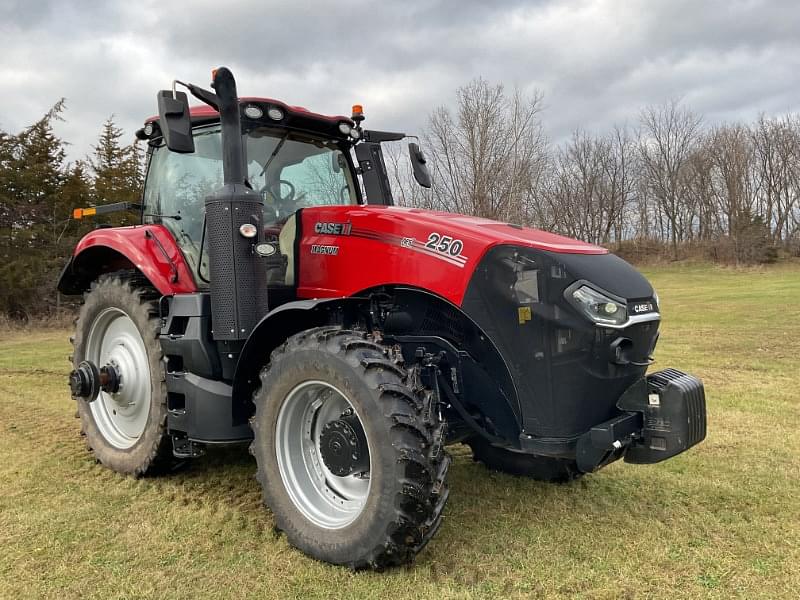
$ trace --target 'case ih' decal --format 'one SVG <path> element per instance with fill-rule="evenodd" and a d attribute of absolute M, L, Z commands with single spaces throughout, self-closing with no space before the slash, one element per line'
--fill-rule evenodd
<path fill-rule="evenodd" d="M 463 250 L 463 242 L 437 233 L 431 233 L 425 243 L 419 241 L 414 238 L 369 230 L 353 228 L 351 232 L 352 236 L 359 237 L 401 247 L 439 259 L 458 267 L 463 268 L 469 259 L 461 253 Z M 435 244 L 432 243 L 435 235 Z"/>
<path fill-rule="evenodd" d="M 351 234 L 352 224 L 348 223 L 317 222 L 314 227 L 315 233 L 319 234 L 340 235 L 346 236 Z"/>

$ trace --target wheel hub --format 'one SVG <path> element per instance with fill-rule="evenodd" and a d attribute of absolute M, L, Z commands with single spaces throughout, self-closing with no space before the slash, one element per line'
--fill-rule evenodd
<path fill-rule="evenodd" d="M 113 363 L 101 367 L 99 373 L 101 389 L 107 393 L 114 394 L 120 391 L 121 378 L 118 370 L 118 366 Z"/>
<path fill-rule="evenodd" d="M 69 384 L 72 397 L 77 399 L 79 398 L 91 403 L 95 400 L 99 392 L 101 383 L 101 378 L 97 368 L 91 361 L 82 361 L 75 370 L 72 371 L 69 376 Z"/>
<path fill-rule="evenodd" d="M 69 384 L 72 397 L 82 399 L 88 402 L 93 402 L 101 390 L 109 394 L 116 394 L 120 391 L 121 377 L 118 366 L 113 362 L 98 369 L 95 364 L 90 361 L 82 361 L 77 368 L 69 374 Z"/>
<path fill-rule="evenodd" d="M 340 419 L 327 423 L 322 430 L 319 441 L 321 456 L 326 467 L 335 475 L 341 477 L 369 470 L 369 455 L 366 438 L 363 429 L 357 416 L 353 414 L 345 414 Z"/>

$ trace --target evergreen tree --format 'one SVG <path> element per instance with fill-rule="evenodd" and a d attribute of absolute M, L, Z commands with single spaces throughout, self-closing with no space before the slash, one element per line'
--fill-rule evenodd
<path fill-rule="evenodd" d="M 53 121 L 62 120 L 61 115 L 66 106 L 62 98 L 38 121 L 15 136 L 3 132 L 0 136 L 0 193 L 2 197 L 2 209 L 0 213 L 0 253 L 3 259 L 0 265 L 0 310 L 13 315 L 26 316 L 41 307 L 43 297 L 53 297 L 46 291 L 53 288 L 50 280 L 62 259 L 57 249 L 52 246 L 57 237 L 58 225 L 64 221 L 60 210 L 62 189 L 66 176 L 64 142 L 53 132 Z"/>
<path fill-rule="evenodd" d="M 69 169 L 62 188 L 57 209 L 59 228 L 56 240 L 61 251 L 70 251 L 74 245 L 75 239 L 88 231 L 92 225 L 87 221 L 77 221 L 72 219 L 72 212 L 74 208 L 88 206 L 92 198 L 92 189 L 93 183 L 89 172 L 90 168 L 84 160 L 77 160 Z"/>
<path fill-rule="evenodd" d="M 92 195 L 95 205 L 126 201 L 135 202 L 139 201 L 142 182 L 142 154 L 136 143 L 124 147 L 120 142 L 124 132 L 116 125 L 113 114 L 104 123 L 98 142 L 94 147 L 94 155 L 90 162 L 94 175 L 93 191 Z M 106 219 L 116 225 L 134 223 L 131 214 L 120 213 L 112 215 Z"/>

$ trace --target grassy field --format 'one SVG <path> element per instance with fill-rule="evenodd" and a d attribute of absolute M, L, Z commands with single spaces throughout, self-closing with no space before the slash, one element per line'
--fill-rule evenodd
<path fill-rule="evenodd" d="M 452 447 L 451 496 L 441 531 L 412 567 L 382 573 L 354 572 L 315 562 L 289 547 L 284 538 L 274 533 L 272 515 L 261 506 L 252 457 L 240 450 L 217 451 L 170 476 L 137 480 L 123 478 L 99 466 L 87 453 L 66 387 L 67 331 L 5 332 L 0 339 L 0 598 L 40 597 L 63 598 L 99 596 L 111 598 L 433 597 L 730 598 L 795 598 L 800 588 L 800 374 L 800 266 L 752 270 L 689 266 L 664 267 L 647 272 L 662 298 L 664 320 L 656 367 L 674 366 L 696 374 L 705 380 L 709 404 L 709 436 L 703 444 L 668 462 L 647 467 L 618 463 L 568 486 L 549 485 L 488 472 L 473 462 L 461 446 Z"/>

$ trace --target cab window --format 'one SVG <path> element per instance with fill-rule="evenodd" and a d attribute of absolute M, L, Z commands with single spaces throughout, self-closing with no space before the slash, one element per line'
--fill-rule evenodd
<path fill-rule="evenodd" d="M 257 128 L 245 133 L 245 150 L 248 184 L 261 195 L 264 203 L 264 236 L 280 242 L 280 252 L 287 256 L 287 274 L 278 278 L 289 286 L 293 283 L 293 240 L 296 225 L 292 216 L 301 208 L 322 205 L 354 204 L 358 202 L 357 192 L 345 154 L 334 140 L 321 140 L 281 130 Z M 203 242 L 205 198 L 223 184 L 221 135 L 217 125 L 195 131 L 195 152 L 190 154 L 172 153 L 163 145 L 153 148 L 148 170 L 144 196 L 144 223 L 160 223 L 168 228 L 181 248 L 193 272 L 199 275 L 201 282 L 208 279 L 207 249 Z"/>
<path fill-rule="evenodd" d="M 207 266 L 201 254 L 205 209 L 204 198 L 220 187 L 223 181 L 221 154 L 221 142 L 218 128 L 196 131 L 195 136 L 195 153 L 183 154 L 171 152 L 164 145 L 154 148 L 149 164 L 144 194 L 144 223 L 160 223 L 170 231 L 183 252 L 192 271 L 207 278 Z"/>

